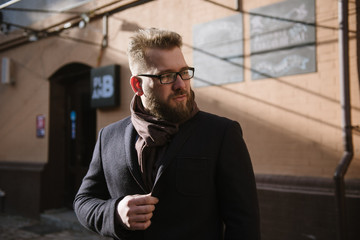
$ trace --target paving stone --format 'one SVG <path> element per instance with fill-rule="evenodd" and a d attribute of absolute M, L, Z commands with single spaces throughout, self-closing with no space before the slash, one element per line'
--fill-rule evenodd
<path fill-rule="evenodd" d="M 86 240 L 106 240 L 110 239 L 91 232 L 83 228 L 77 226 L 73 227 L 68 227 L 71 225 L 78 225 L 74 221 L 75 215 L 71 212 L 64 211 L 46 213 L 45 217 L 41 216 L 41 220 L 31 219 L 19 216 L 4 214 L 0 214 L 0 239 L 3 240 Z M 62 222 L 62 224 L 58 223 Z"/>

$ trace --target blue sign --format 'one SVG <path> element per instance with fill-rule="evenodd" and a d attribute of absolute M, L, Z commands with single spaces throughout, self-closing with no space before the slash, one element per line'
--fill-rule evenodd
<path fill-rule="evenodd" d="M 75 139 L 76 137 L 76 111 L 71 111 L 70 115 L 71 125 L 71 139 Z"/>

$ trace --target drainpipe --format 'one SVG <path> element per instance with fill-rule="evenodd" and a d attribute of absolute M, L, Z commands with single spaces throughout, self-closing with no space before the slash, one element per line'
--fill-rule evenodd
<path fill-rule="evenodd" d="M 347 227 L 347 223 L 346 202 L 344 178 L 353 156 L 353 145 L 352 136 L 351 115 L 350 91 L 349 72 L 349 56 L 348 33 L 348 0 L 338 0 L 339 34 L 339 54 L 340 76 L 340 82 L 342 117 L 342 123 L 343 137 L 344 151 L 343 156 L 336 169 L 334 175 L 336 204 L 337 210 L 338 240 L 348 240 Z"/>

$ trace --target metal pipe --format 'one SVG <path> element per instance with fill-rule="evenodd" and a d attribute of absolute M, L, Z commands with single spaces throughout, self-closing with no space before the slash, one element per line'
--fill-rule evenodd
<path fill-rule="evenodd" d="M 346 198 L 344 178 L 353 156 L 353 143 L 352 138 L 351 115 L 350 89 L 349 72 L 349 54 L 348 31 L 348 0 L 339 0 L 338 3 L 339 29 L 339 54 L 340 76 L 340 89 L 341 99 L 340 99 L 342 111 L 342 123 L 343 137 L 344 151 L 343 156 L 336 169 L 334 174 L 335 188 L 335 194 L 337 211 L 338 237 L 339 240 L 347 240 L 348 236 L 347 231 L 347 221 Z"/>
<path fill-rule="evenodd" d="M 103 32 L 102 48 L 106 48 L 108 45 L 108 16 L 106 13 L 103 17 L 102 34 Z"/>
<path fill-rule="evenodd" d="M 45 36 L 42 38 L 54 36 L 58 36 L 64 29 L 60 26 L 68 22 L 72 23 L 71 27 L 78 26 L 79 22 L 83 20 L 81 16 L 74 16 L 63 21 L 59 22 L 54 25 L 45 28 L 40 30 L 34 30 L 34 32 L 41 33 Z M 116 13 L 147 3 L 148 3 L 154 0 L 137 0 L 115 8 L 111 10 L 102 12 L 93 16 L 90 16 L 90 21 L 97 20 L 101 18 L 105 15 L 110 16 Z M 30 43 L 28 37 L 23 36 L 4 42 L 0 43 L 0 53 L 22 45 Z M 111 3 L 92 10 L 92 12 L 95 11 L 100 10 L 114 4 L 120 1 L 116 1 Z M 20 28 L 24 29 L 33 30 L 32 29 L 22 26 L 17 25 Z M 12 22 L 11 25 L 15 25 Z"/>

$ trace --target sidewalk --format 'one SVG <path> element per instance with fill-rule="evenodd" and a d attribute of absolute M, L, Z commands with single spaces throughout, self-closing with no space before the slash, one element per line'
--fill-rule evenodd
<path fill-rule="evenodd" d="M 98 235 L 87 230 L 79 224 L 73 211 L 65 209 L 50 211 L 42 214 L 40 220 L 31 219 L 18 216 L 4 214 L 0 214 L 0 239 L 3 240 L 86 240 L 107 240 L 110 238 L 105 238 Z"/>

